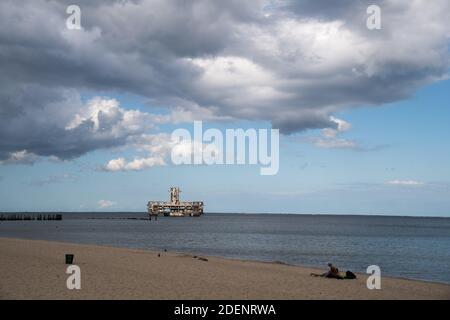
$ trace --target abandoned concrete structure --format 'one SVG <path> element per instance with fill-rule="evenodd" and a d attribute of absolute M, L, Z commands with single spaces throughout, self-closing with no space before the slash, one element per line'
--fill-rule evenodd
<path fill-rule="evenodd" d="M 147 205 L 148 210 L 149 218 L 161 216 L 183 217 L 188 216 L 199 216 L 203 214 L 203 202 L 199 201 L 180 201 L 180 189 L 177 187 L 170 187 L 170 196 L 169 201 L 149 201 Z"/>

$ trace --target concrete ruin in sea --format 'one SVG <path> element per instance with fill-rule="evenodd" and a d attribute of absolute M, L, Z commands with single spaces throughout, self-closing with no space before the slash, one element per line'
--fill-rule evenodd
<path fill-rule="evenodd" d="M 170 196 L 169 201 L 149 201 L 147 205 L 148 213 L 150 220 L 154 217 L 155 219 L 159 216 L 184 217 L 189 216 L 193 217 L 197 217 L 203 214 L 203 209 L 204 205 L 202 201 L 180 201 L 180 192 L 181 192 L 179 187 L 171 187 L 169 191 L 170 191 Z"/>

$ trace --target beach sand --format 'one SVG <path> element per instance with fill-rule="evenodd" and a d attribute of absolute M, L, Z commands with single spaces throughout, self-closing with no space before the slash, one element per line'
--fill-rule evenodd
<path fill-rule="evenodd" d="M 340 280 L 311 277 L 310 272 L 323 272 L 323 270 L 280 264 L 207 257 L 208 261 L 202 261 L 192 255 L 170 252 L 141 250 L 30 240 L 0 238 L 0 299 L 450 299 L 450 285 L 385 277 L 382 277 L 381 290 L 369 290 L 366 286 L 367 274 L 358 274 L 358 280 Z M 66 286 L 66 275 L 65 253 L 75 254 L 74 263 L 81 268 L 81 290 L 68 290 Z"/>

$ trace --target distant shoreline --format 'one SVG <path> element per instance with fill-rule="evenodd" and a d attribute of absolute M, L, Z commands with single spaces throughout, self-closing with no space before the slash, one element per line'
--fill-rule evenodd
<path fill-rule="evenodd" d="M 313 268 L 295 266 L 274 262 L 263 262 L 222 258 L 207 256 L 195 256 L 191 254 L 98 246 L 36 240 L 26 240 L 7 238 L 0 238 L 0 269 L 2 273 L 0 280 L 0 299 L 446 299 L 450 299 L 450 285 L 423 281 L 386 277 L 382 277 L 382 290 L 368 290 L 365 283 L 368 275 L 358 274 L 358 280 L 340 280 L 310 277 L 310 272 L 319 272 L 324 271 Z M 67 277 L 65 270 L 64 257 L 65 253 L 75 254 L 74 263 L 82 269 L 82 290 L 68 290 L 65 285 Z"/>

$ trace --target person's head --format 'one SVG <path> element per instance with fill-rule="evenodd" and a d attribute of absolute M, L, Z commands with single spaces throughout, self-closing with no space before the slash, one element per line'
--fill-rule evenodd
<path fill-rule="evenodd" d="M 331 268 L 332 267 L 332 263 L 328 263 L 328 266 Z"/>

